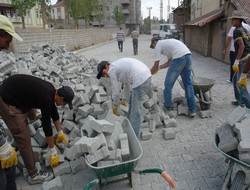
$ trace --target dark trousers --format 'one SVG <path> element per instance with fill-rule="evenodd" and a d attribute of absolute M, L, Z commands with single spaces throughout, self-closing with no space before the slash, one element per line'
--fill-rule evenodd
<path fill-rule="evenodd" d="M 133 38 L 133 42 L 132 40 L 133 44 L 133 47 L 134 55 L 137 55 L 138 53 L 138 39 L 137 38 Z"/>
<path fill-rule="evenodd" d="M 233 65 L 236 58 L 235 51 L 230 51 L 229 57 L 230 59 L 230 80 L 232 83 L 232 77 L 233 79 L 234 72 L 232 68 Z"/>
<path fill-rule="evenodd" d="M 118 47 L 121 52 L 123 51 L 123 41 L 118 41 Z"/>
<path fill-rule="evenodd" d="M 16 176 L 15 171 L 16 167 L 12 167 L 7 169 L 2 169 L 0 166 L 0 190 L 17 190 L 17 189 L 15 181 L 15 174 Z"/>

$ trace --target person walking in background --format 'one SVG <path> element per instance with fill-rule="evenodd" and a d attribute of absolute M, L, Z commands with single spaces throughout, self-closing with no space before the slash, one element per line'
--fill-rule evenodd
<path fill-rule="evenodd" d="M 123 50 L 123 43 L 125 40 L 125 34 L 122 29 L 122 27 L 121 26 L 118 32 L 117 31 L 117 35 L 116 39 L 117 37 L 118 47 L 119 51 L 122 52 Z"/>
<path fill-rule="evenodd" d="M 228 49 L 229 45 L 230 46 L 229 51 L 230 67 L 230 77 L 227 81 L 227 82 L 232 83 L 232 79 L 234 74 L 234 72 L 232 68 L 233 65 L 235 60 L 235 49 L 234 45 L 233 34 L 235 27 L 232 26 L 229 31 L 227 35 L 226 40 L 225 48 L 223 50 L 223 54 L 225 54 L 225 56 Z M 242 23 L 243 29 L 244 27 L 249 35 L 250 33 L 250 26 L 247 24 L 243 22 Z M 236 101 L 235 103 L 237 103 Z"/>
<path fill-rule="evenodd" d="M 133 46 L 134 55 L 137 55 L 138 53 L 138 43 L 139 33 L 136 29 L 135 27 L 134 29 L 131 34 L 131 35 Z"/>
<path fill-rule="evenodd" d="M 165 100 L 164 107 L 164 111 L 171 117 L 176 117 L 176 113 L 171 110 L 173 110 L 172 101 L 172 89 L 178 77 L 181 76 L 185 89 L 185 94 L 187 99 L 188 107 L 188 116 L 193 117 L 197 114 L 195 113 L 196 109 L 196 105 L 194 91 L 192 83 L 192 57 L 190 51 L 185 44 L 178 40 L 174 39 L 168 39 L 162 40 L 158 37 L 152 37 L 150 48 L 155 49 L 155 60 L 154 64 L 151 69 L 151 74 L 155 74 L 159 71 L 157 70 L 169 67 L 165 78 L 164 99 Z M 168 61 L 160 66 L 160 54 L 167 56 Z"/>
<path fill-rule="evenodd" d="M 235 73 L 233 77 L 233 80 L 235 97 L 239 105 L 240 94 L 239 93 L 240 89 L 238 88 L 242 86 L 244 87 L 243 96 L 243 101 L 246 107 L 246 108 L 250 109 L 250 96 L 247 90 L 246 80 L 247 78 L 247 72 L 249 71 L 250 65 L 250 37 L 247 33 L 245 28 L 243 27 L 242 22 L 247 19 L 247 18 L 242 10 L 234 10 L 232 16 L 228 18 L 231 19 L 232 26 L 235 27 L 233 34 L 235 53 L 236 57 L 234 63 L 232 67 Z"/>
<path fill-rule="evenodd" d="M 111 82 L 112 90 L 113 109 L 113 113 L 120 116 L 119 109 L 119 104 L 126 104 L 125 102 L 129 101 L 128 118 L 132 126 L 137 137 L 139 137 L 140 133 L 141 121 L 141 115 L 144 97 L 146 95 L 150 93 L 151 75 L 149 68 L 145 64 L 140 61 L 136 59 L 130 58 L 123 58 L 118 60 L 111 63 L 107 61 L 103 61 L 98 64 L 97 71 L 98 72 L 97 77 L 99 79 L 102 77 L 109 77 Z M 121 82 L 124 86 L 124 90 L 126 94 L 126 101 L 121 102 L 119 98 L 120 86 Z M 131 94 L 130 93 L 130 86 L 132 87 Z"/>

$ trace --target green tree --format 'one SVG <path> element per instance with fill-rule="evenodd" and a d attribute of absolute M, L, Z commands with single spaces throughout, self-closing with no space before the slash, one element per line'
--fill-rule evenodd
<path fill-rule="evenodd" d="M 28 11 L 34 7 L 36 3 L 36 0 L 11 0 L 11 3 L 14 8 L 18 11 L 18 15 L 21 17 L 22 23 L 22 28 L 25 29 L 25 16 L 26 16 Z"/>
<path fill-rule="evenodd" d="M 74 21 L 76 28 L 78 28 L 78 24 L 77 19 L 79 18 L 83 18 L 85 21 L 85 26 L 88 27 L 91 19 L 92 17 L 92 11 L 93 11 L 95 6 L 97 2 L 97 0 L 65 0 L 65 5 L 67 9 L 68 14 L 74 19 Z"/>
<path fill-rule="evenodd" d="M 119 26 L 125 22 L 125 17 L 122 11 L 121 7 L 117 6 L 116 6 L 113 11 L 113 15 L 112 18 L 117 22 L 115 23 Z"/>
<path fill-rule="evenodd" d="M 96 6 L 95 4 L 93 12 L 95 13 L 97 21 L 98 21 L 99 25 L 100 28 L 101 24 L 101 23 L 105 16 L 105 9 L 107 5 L 107 0 L 97 0 L 96 2 Z"/>
<path fill-rule="evenodd" d="M 51 13 L 50 14 L 51 10 L 50 12 L 51 9 L 50 4 L 50 0 L 36 0 L 36 2 L 40 5 L 41 9 L 42 16 L 43 26 L 45 29 L 45 26 L 47 23 L 48 18 Z"/>

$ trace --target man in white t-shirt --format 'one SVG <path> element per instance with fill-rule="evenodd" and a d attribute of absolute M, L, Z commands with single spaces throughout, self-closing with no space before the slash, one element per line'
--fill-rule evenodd
<path fill-rule="evenodd" d="M 99 79 L 102 77 L 109 77 L 111 82 L 112 93 L 113 107 L 113 113 L 119 116 L 119 105 L 125 103 L 119 99 L 120 90 L 121 86 L 120 83 L 122 83 L 126 94 L 125 102 L 129 101 L 129 105 L 128 118 L 129 119 L 137 137 L 139 137 L 140 132 L 141 120 L 141 114 L 143 103 L 144 95 L 149 94 L 150 90 L 151 78 L 151 73 L 149 69 L 145 64 L 140 61 L 136 59 L 130 58 L 123 58 L 110 63 L 107 61 L 103 61 L 98 64 L 97 71 L 98 71 L 97 78 Z M 130 85 L 132 89 L 130 94 Z"/>
<path fill-rule="evenodd" d="M 154 64 L 151 69 L 151 73 L 154 74 L 160 69 L 164 68 L 169 67 L 166 75 L 165 79 L 164 100 L 165 98 L 164 108 L 165 112 L 171 117 L 175 117 L 177 115 L 171 110 L 173 109 L 172 102 L 172 89 L 178 77 L 181 76 L 184 86 L 185 90 L 185 94 L 187 99 L 189 115 L 190 117 L 194 117 L 196 115 L 195 110 L 196 112 L 196 105 L 193 86 L 192 83 L 192 58 L 191 53 L 187 46 L 179 40 L 173 39 L 169 39 L 161 40 L 157 37 L 152 37 L 150 48 L 155 49 L 155 60 Z M 167 56 L 167 62 L 161 65 L 160 64 L 160 54 Z"/>

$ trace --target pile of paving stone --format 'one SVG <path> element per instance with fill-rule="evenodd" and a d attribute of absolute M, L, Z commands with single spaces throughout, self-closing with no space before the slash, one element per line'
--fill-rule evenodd
<path fill-rule="evenodd" d="M 247 113 L 245 108 L 238 106 L 226 119 L 226 120 L 221 126 L 216 129 L 216 133 L 219 139 L 218 148 L 219 148 L 226 153 L 248 164 L 250 164 L 250 129 L 249 125 L 250 121 L 250 117 L 249 113 Z"/>
<path fill-rule="evenodd" d="M 122 131 L 123 116 L 118 117 L 112 113 L 111 88 L 111 84 L 109 78 L 101 78 L 99 81 L 96 77 L 96 69 L 98 61 L 94 59 L 87 60 L 84 56 L 77 55 L 66 50 L 64 46 L 56 45 L 35 45 L 30 49 L 30 54 L 16 59 L 13 54 L 7 54 L 4 52 L 0 52 L 0 77 L 1 81 L 13 74 L 27 74 L 36 76 L 52 83 L 56 88 L 65 85 L 71 86 L 75 92 L 75 97 L 73 101 L 73 109 L 71 110 L 66 106 L 62 108 L 58 108 L 62 124 L 62 129 L 69 139 L 69 145 L 62 142 L 56 147 L 59 154 L 60 164 L 53 168 L 54 175 L 57 177 L 66 173 L 75 173 L 86 167 L 85 158 L 91 164 L 95 164 L 101 166 L 125 161 L 130 159 L 129 142 L 129 138 L 127 134 Z M 176 120 L 168 116 L 162 109 L 163 103 L 163 90 L 152 85 L 152 91 L 145 99 L 141 117 L 143 121 L 141 131 L 141 140 L 147 140 L 151 139 L 156 128 L 163 128 L 163 138 L 167 140 L 175 138 L 175 132 L 172 128 L 177 126 Z M 38 116 L 38 119 L 29 123 L 32 145 L 38 168 L 49 167 L 49 152 L 46 142 L 46 138 L 41 126 L 41 121 Z M 19 155 L 19 162 L 18 167 L 25 172 L 25 168 L 21 157 Z M 129 109 L 126 106 L 121 106 L 121 110 L 125 115 Z M 56 182 L 51 182 L 59 185 L 60 178 L 55 178 Z M 6 133 L 10 134 L 5 126 Z M 54 134 L 56 134 L 55 128 L 53 126 Z M 121 99 L 124 93 L 121 93 Z"/>

